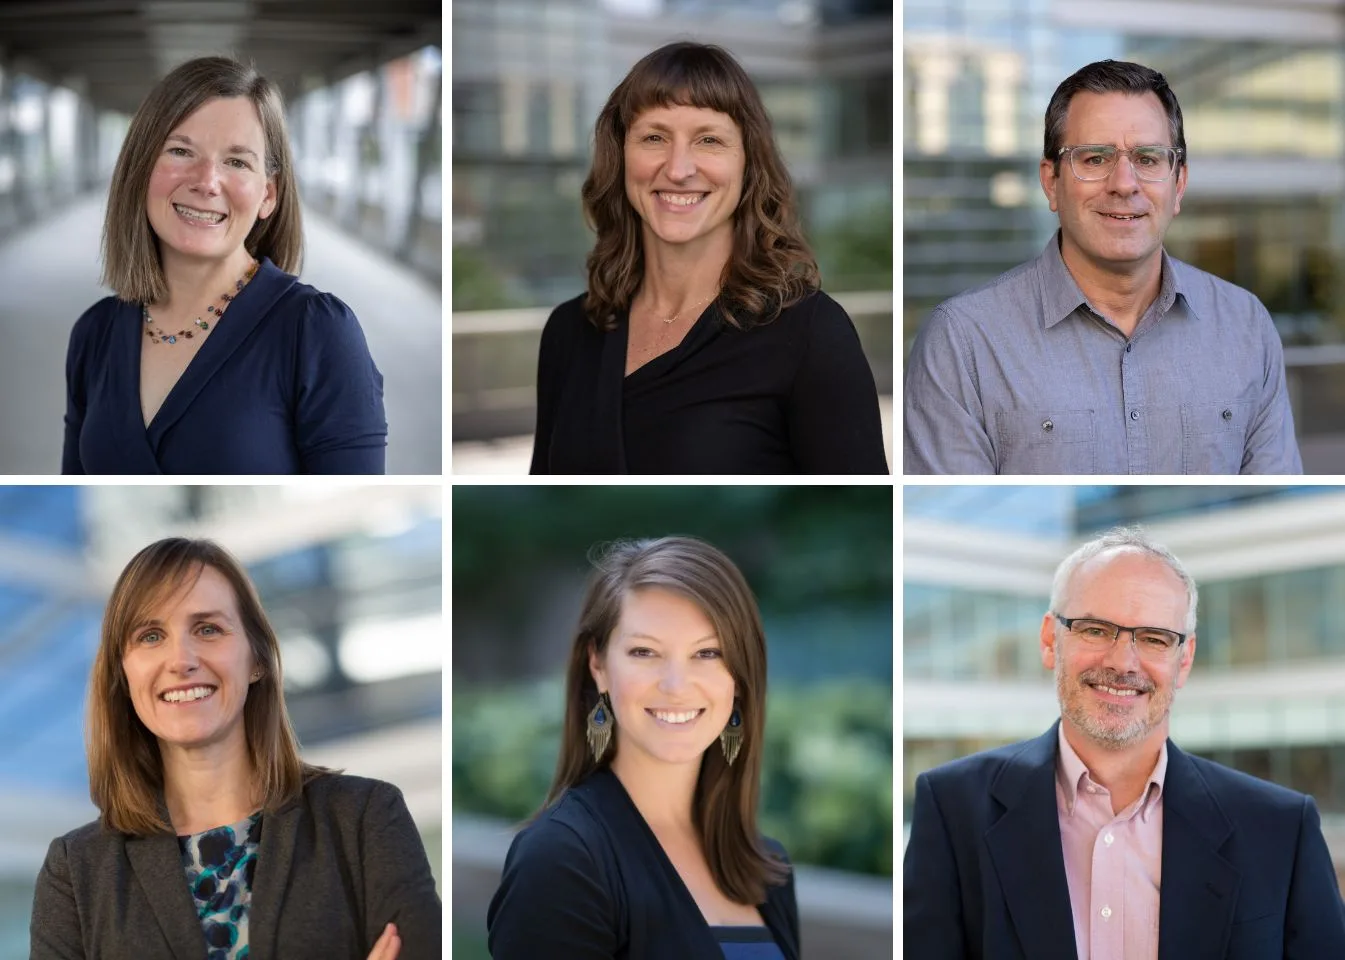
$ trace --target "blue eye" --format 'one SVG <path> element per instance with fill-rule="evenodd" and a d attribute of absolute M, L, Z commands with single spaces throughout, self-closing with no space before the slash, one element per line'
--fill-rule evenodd
<path fill-rule="evenodd" d="M 722 651 L 718 649 L 707 649 L 698 652 L 698 657 L 702 659 L 722 659 Z"/>
<path fill-rule="evenodd" d="M 162 634 L 156 630 L 151 630 L 140 635 L 137 639 L 137 643 L 153 643 L 162 639 Z"/>

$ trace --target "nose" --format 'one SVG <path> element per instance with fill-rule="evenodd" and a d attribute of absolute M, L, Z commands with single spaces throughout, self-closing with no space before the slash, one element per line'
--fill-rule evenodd
<path fill-rule="evenodd" d="M 1132 629 L 1122 628 L 1104 658 L 1104 663 L 1121 673 L 1139 672 L 1140 667 L 1140 660 L 1135 644 L 1135 634 Z"/>
<path fill-rule="evenodd" d="M 191 189 L 196 192 L 212 195 L 218 194 L 220 182 L 219 171 L 215 163 L 210 158 L 200 157 L 193 169 Z"/>
<path fill-rule="evenodd" d="M 685 684 L 687 667 L 671 659 L 666 660 L 659 680 L 658 687 L 661 692 L 670 694 L 675 693 Z"/>
<path fill-rule="evenodd" d="M 690 143 L 684 141 L 674 140 L 668 160 L 666 173 L 670 179 L 676 181 L 686 181 L 696 174 L 696 166 Z"/>
<path fill-rule="evenodd" d="M 1116 163 L 1108 178 L 1108 188 L 1112 192 L 1131 194 L 1138 191 L 1140 181 L 1136 175 L 1132 159 L 1129 154 L 1121 154 L 1117 159 Z"/>
<path fill-rule="evenodd" d="M 167 669 L 171 672 L 185 676 L 195 672 L 199 666 L 199 658 L 194 642 L 190 636 L 169 636 L 164 640 L 168 652 Z"/>

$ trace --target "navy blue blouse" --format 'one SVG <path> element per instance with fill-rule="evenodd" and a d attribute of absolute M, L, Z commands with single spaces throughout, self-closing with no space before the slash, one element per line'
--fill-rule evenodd
<path fill-rule="evenodd" d="M 62 474 L 383 474 L 387 429 L 383 403 L 383 380 L 372 359 L 358 320 L 344 302 L 304 284 L 263 257 L 257 273 L 238 295 L 202 345 L 146 429 L 140 402 L 140 357 L 144 335 L 141 306 L 109 296 L 86 311 L 72 330 L 67 359 L 67 405 Z"/>
<path fill-rule="evenodd" d="M 721 947 L 726 960 L 785 960 L 783 953 L 775 941 L 769 929 L 763 926 L 712 926 L 710 930 Z"/>

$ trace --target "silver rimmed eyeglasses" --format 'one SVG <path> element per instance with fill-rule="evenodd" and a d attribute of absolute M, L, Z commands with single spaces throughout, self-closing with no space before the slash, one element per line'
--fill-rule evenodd
<path fill-rule="evenodd" d="M 1067 618 L 1053 612 L 1052 616 L 1063 626 L 1086 648 L 1096 652 L 1110 650 L 1117 641 L 1121 633 L 1130 633 L 1132 645 L 1141 659 L 1156 663 L 1167 662 L 1184 642 L 1188 635 L 1164 628 L 1139 626 L 1133 627 L 1121 626 L 1108 621 L 1092 618 Z"/>
<path fill-rule="evenodd" d="M 1061 147 L 1057 156 L 1067 157 L 1072 172 L 1076 179 L 1083 181 L 1097 181 L 1107 179 L 1115 169 L 1119 159 L 1123 155 L 1128 157 L 1136 177 L 1147 182 L 1163 182 L 1173 175 L 1183 152 L 1176 148 L 1160 145 L 1139 146 L 1128 150 L 1109 145 L 1094 144 Z"/>

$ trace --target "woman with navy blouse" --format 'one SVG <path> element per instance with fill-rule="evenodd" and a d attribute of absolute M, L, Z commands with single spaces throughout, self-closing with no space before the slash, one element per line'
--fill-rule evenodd
<path fill-rule="evenodd" d="M 103 234 L 104 282 L 117 293 L 88 309 L 72 329 L 68 358 L 63 474 L 382 474 L 387 432 L 381 383 L 356 316 L 343 302 L 296 280 L 302 253 L 300 208 L 280 97 L 273 84 L 232 59 L 213 57 L 189 61 L 172 71 L 152 90 L 133 119 L 114 172 Z"/>
<path fill-rule="evenodd" d="M 682 960 L 720 956 L 728 960 L 798 960 L 801 949 L 792 870 L 781 846 L 757 833 L 756 816 L 763 745 L 766 674 L 765 639 L 756 602 L 742 574 L 721 551 L 692 537 L 617 543 L 596 561 L 568 664 L 562 744 L 556 774 L 544 808 L 514 840 L 486 918 L 493 960 Z"/>

